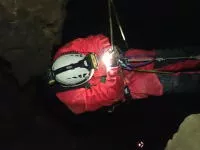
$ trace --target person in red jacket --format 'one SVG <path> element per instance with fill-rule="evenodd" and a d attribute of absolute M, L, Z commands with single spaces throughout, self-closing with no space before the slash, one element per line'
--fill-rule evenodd
<path fill-rule="evenodd" d="M 179 62 L 167 63 L 168 64 L 152 62 L 139 67 L 139 70 L 129 69 L 125 69 L 118 64 L 119 54 L 115 47 L 113 51 L 109 40 L 106 36 L 99 34 L 73 40 L 62 47 L 57 51 L 53 59 L 54 61 L 50 71 L 50 75 L 52 79 L 49 83 L 57 87 L 56 95 L 60 101 L 66 105 L 73 113 L 78 114 L 94 111 L 106 106 L 111 106 L 121 101 L 125 101 L 128 97 L 134 99 L 142 99 L 147 98 L 150 96 L 159 96 L 176 91 L 181 92 L 192 90 L 199 86 L 199 81 L 200 77 L 198 72 L 192 73 L 194 72 L 179 73 L 185 69 L 190 69 L 197 68 L 200 64 L 200 60 L 188 60 Z M 162 50 L 152 50 L 150 51 L 138 49 L 129 49 L 124 55 L 125 57 L 133 59 L 137 57 L 144 59 L 147 55 L 149 58 L 160 57 L 162 56 L 163 52 Z M 186 86 L 179 86 L 186 81 L 191 85 L 190 89 L 186 89 Z M 171 71 L 176 71 L 176 73 L 170 74 Z M 134 66 L 136 63 L 129 63 Z M 152 72 L 155 68 L 157 72 Z M 176 55 L 179 55 L 181 51 Z M 172 54 L 169 51 L 168 54 Z M 167 57 L 167 54 L 163 55 Z"/>
<path fill-rule="evenodd" d="M 123 99 L 124 95 L 124 84 L 123 77 L 121 74 L 120 67 L 116 66 L 111 69 L 107 70 L 105 63 L 103 61 L 103 55 L 108 52 L 111 47 L 108 38 L 102 35 L 97 35 L 95 36 L 90 36 L 86 38 L 79 38 L 70 42 L 58 50 L 54 57 L 54 61 L 53 69 L 57 64 L 60 68 L 60 65 L 66 65 L 66 62 L 59 60 L 62 56 L 66 56 L 66 61 L 71 61 L 76 60 L 70 60 L 69 54 L 76 55 L 76 54 L 81 54 L 85 56 L 89 54 L 94 53 L 98 59 L 98 69 L 94 70 L 91 77 L 88 78 L 87 82 L 82 82 L 78 87 L 71 85 L 70 84 L 70 88 L 65 86 L 71 82 L 78 84 L 76 80 L 83 79 L 84 75 L 88 73 L 86 70 L 80 68 L 72 69 L 68 71 L 68 75 L 64 78 L 67 79 L 67 76 L 72 76 L 69 72 L 73 71 L 72 79 L 66 80 L 67 84 L 63 85 L 64 89 L 63 91 L 57 91 L 56 95 L 62 103 L 63 102 L 73 113 L 79 114 L 88 111 L 94 111 L 104 106 L 109 106 Z M 58 64 L 58 61 L 61 61 L 61 64 Z M 57 75 L 61 77 L 62 73 Z"/>

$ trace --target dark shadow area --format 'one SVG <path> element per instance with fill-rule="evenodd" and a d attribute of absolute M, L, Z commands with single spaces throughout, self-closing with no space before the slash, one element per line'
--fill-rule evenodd
<path fill-rule="evenodd" d="M 147 1 L 141 1 L 143 2 L 127 0 L 123 1 L 114 0 L 115 4 L 126 36 L 129 44 L 129 47 L 134 48 L 144 48 L 148 49 L 157 48 L 164 48 L 190 46 L 199 45 L 198 37 L 200 32 L 199 27 L 199 6 L 195 0 L 191 2 L 187 0 L 183 2 L 177 1 L 171 1 L 161 2 L 157 0 L 149 2 Z M 70 2 L 67 8 L 68 13 L 63 30 L 63 44 L 69 41 L 78 37 L 82 37 L 93 34 L 102 33 L 109 35 L 108 13 L 107 6 L 107 0 L 99 0 L 95 1 L 89 0 L 83 1 L 75 0 Z M 114 32 L 115 37 L 115 42 L 120 42 L 121 38 L 117 27 L 115 27 Z"/>

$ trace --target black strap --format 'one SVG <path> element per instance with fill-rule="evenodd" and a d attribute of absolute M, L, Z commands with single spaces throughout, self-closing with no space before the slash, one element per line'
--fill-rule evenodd
<path fill-rule="evenodd" d="M 62 73 L 62 72 L 70 70 L 75 68 L 80 67 L 86 68 L 85 64 L 84 66 L 84 61 L 86 60 L 82 60 L 78 62 L 77 63 L 65 66 L 62 67 L 58 69 L 53 71 L 54 74 L 56 75 Z"/>
<path fill-rule="evenodd" d="M 126 101 L 132 100 L 132 98 L 130 90 L 128 86 L 125 86 L 124 91 L 124 93 Z"/>
<path fill-rule="evenodd" d="M 63 84 L 63 86 L 60 84 L 56 82 L 54 85 L 50 86 L 51 89 L 57 93 L 58 92 L 63 92 L 68 90 L 72 90 L 80 88 L 84 88 L 88 89 L 92 88 L 90 87 L 95 85 L 92 85 L 88 82 L 85 83 L 85 84 L 75 87 L 65 87 Z M 100 79 L 100 82 L 105 83 L 106 81 L 106 76 L 102 76 Z"/>
<path fill-rule="evenodd" d="M 68 90 L 73 90 L 81 88 L 85 88 L 89 89 L 91 86 L 88 82 L 80 86 L 74 87 L 67 87 L 60 85 L 62 84 L 57 83 L 52 86 L 49 87 L 56 93 L 59 92 L 70 91 Z"/>
<path fill-rule="evenodd" d="M 117 107 L 124 103 L 124 101 L 119 101 L 110 106 L 104 107 L 102 109 L 109 113 L 113 113 L 116 107 Z M 124 89 L 125 101 L 126 102 L 130 102 L 132 99 L 131 92 L 130 94 L 130 90 L 127 85 Z"/>

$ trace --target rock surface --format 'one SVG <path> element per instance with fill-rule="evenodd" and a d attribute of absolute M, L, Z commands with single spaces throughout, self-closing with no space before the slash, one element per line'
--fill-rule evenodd
<path fill-rule="evenodd" d="M 50 61 L 52 46 L 60 42 L 61 34 L 62 27 L 65 16 L 65 5 L 67 1 L 63 0 L 35 0 L 31 1 L 27 0 L 0 0 L 0 56 L 11 63 L 12 69 L 13 74 L 17 80 L 19 85 L 24 85 L 33 76 L 39 75 L 44 72 Z"/>
<path fill-rule="evenodd" d="M 200 148 L 200 114 L 193 114 L 195 115 L 190 115 L 190 116 L 186 118 L 180 126 L 178 132 L 175 134 L 174 135 L 172 139 L 168 141 L 168 142 L 167 146 L 165 150 L 199 150 Z"/>
<path fill-rule="evenodd" d="M 61 39 L 62 30 L 66 12 L 65 6 L 68 0 L 0 0 L 0 123 L 0 130 L 2 139 L 0 149 L 6 149 L 1 147 L 4 145 L 8 150 L 8 145 L 17 139 L 27 130 L 36 124 L 38 108 L 35 108 L 35 104 L 38 99 L 36 92 L 37 89 L 35 77 L 40 76 L 44 73 L 50 63 L 53 46 L 60 43 Z"/>

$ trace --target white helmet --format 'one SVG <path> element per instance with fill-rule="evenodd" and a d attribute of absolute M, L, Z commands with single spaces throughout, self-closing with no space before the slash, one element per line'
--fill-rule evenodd
<path fill-rule="evenodd" d="M 62 86 L 67 87 L 76 87 L 84 84 L 90 80 L 94 73 L 94 70 L 97 68 L 98 64 L 97 59 L 95 54 L 91 53 L 87 55 L 84 55 L 76 52 L 73 52 L 69 53 L 62 55 L 55 60 L 52 66 L 51 71 L 51 76 L 53 76 L 53 80 L 49 81 L 49 84 L 51 84 L 55 82 L 55 81 L 61 84 Z"/>

